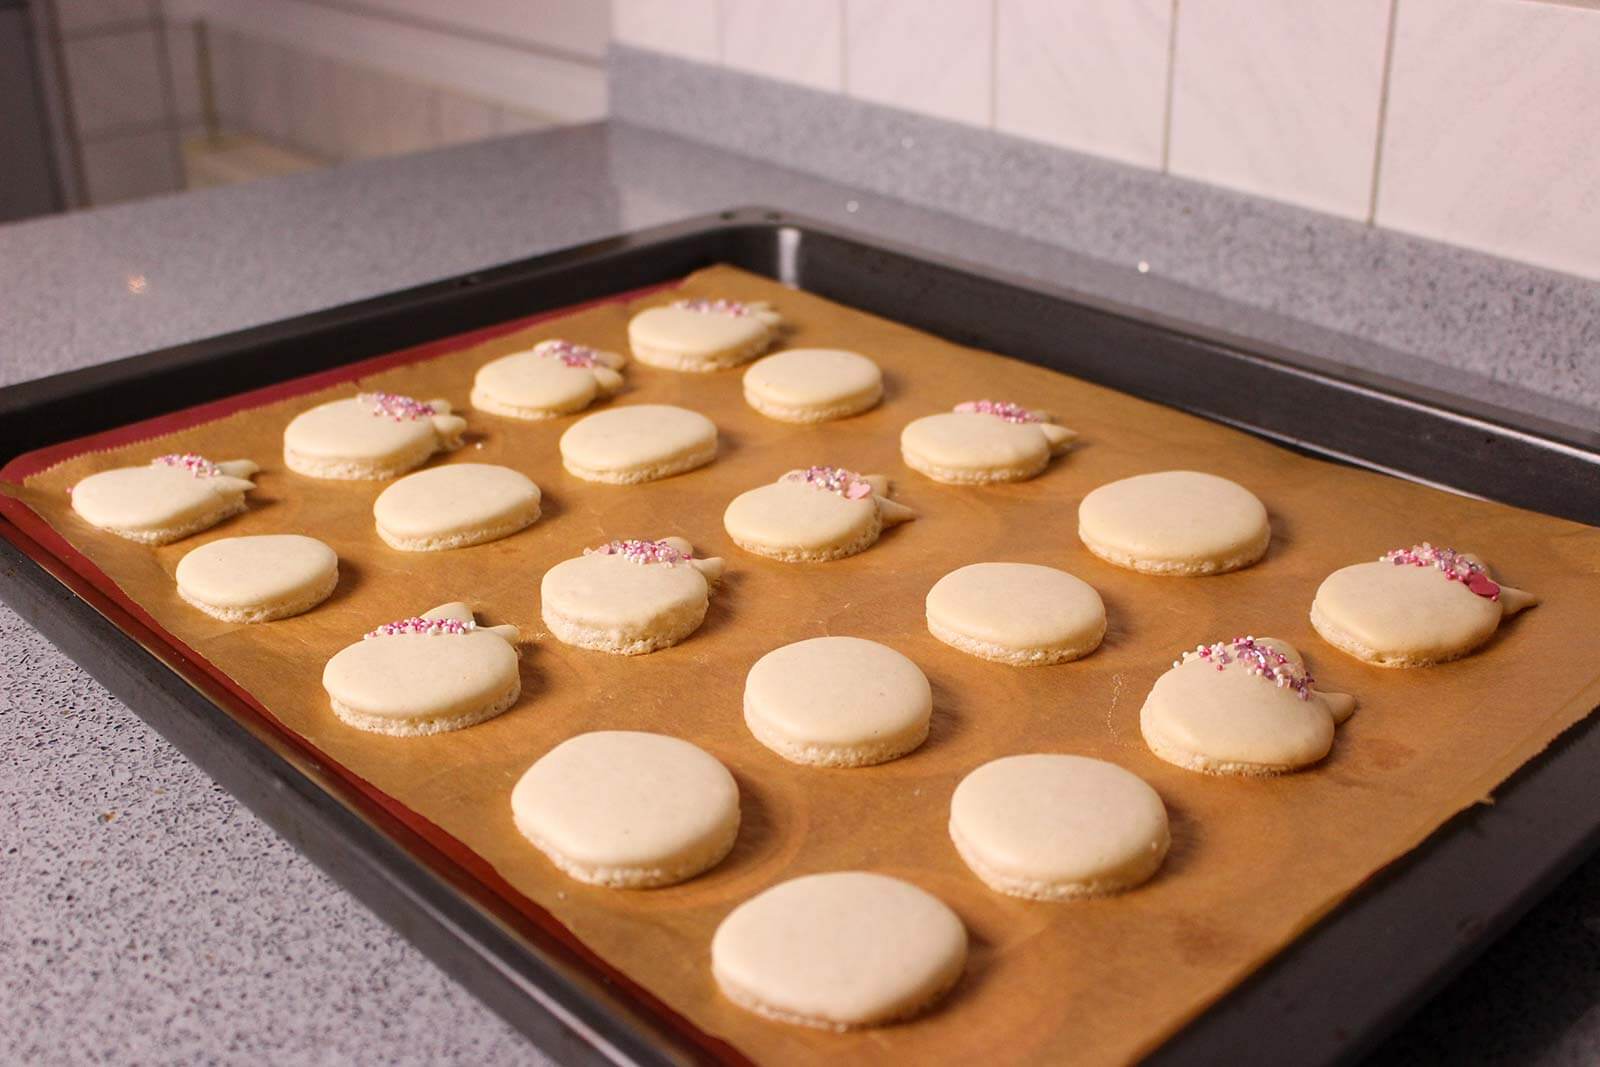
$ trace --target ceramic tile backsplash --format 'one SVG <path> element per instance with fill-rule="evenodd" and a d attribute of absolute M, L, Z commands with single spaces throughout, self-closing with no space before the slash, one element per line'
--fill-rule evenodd
<path fill-rule="evenodd" d="M 1400 0 L 1377 202 L 1377 223 L 1600 280 L 1600 24 L 1600 9 L 1505 0 Z"/>
<path fill-rule="evenodd" d="M 614 39 L 632 46 L 705 63 L 719 63 L 721 53 L 718 17 L 718 0 L 612 0 L 612 32 Z"/>
<path fill-rule="evenodd" d="M 444 145 L 471 142 L 495 136 L 498 132 L 498 110 L 495 105 L 467 97 L 449 93 L 439 93 L 434 114 L 434 137 L 437 144 Z"/>
<path fill-rule="evenodd" d="M 151 24 L 157 17 L 157 0 L 54 0 L 53 6 L 58 23 L 63 33 L 70 35 Z"/>
<path fill-rule="evenodd" d="M 1176 174 L 1352 218 L 1366 219 L 1370 209 L 1391 0 L 1181 0 L 1178 7 L 1169 140 L 1169 168 Z"/>
<path fill-rule="evenodd" d="M 1161 167 L 1174 0 L 999 0 L 996 6 L 995 125 L 1001 131 L 1146 167 Z"/>
<path fill-rule="evenodd" d="M 843 13 L 845 0 L 721 0 L 722 56 L 725 66 L 821 90 L 840 91 L 843 87 Z"/>
<path fill-rule="evenodd" d="M 991 123 L 993 95 L 994 0 L 941 0 L 935 5 L 919 0 L 845 0 L 846 92 L 861 99 L 948 120 L 986 126 Z"/>
<path fill-rule="evenodd" d="M 170 129 L 99 138 L 85 143 L 82 148 L 87 191 L 92 204 L 102 205 L 175 191 L 183 186 L 175 132 Z"/>
<path fill-rule="evenodd" d="M 158 29 L 152 27 L 122 32 L 68 38 L 63 44 L 77 133 L 86 139 L 100 134 L 129 132 L 161 123 L 166 119 L 166 103 L 157 48 Z"/>

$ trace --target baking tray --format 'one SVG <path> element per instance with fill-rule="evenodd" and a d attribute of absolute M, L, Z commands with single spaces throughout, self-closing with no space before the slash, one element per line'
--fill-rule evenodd
<path fill-rule="evenodd" d="M 1600 435 L 1575 430 L 1027 281 L 901 249 L 769 209 L 749 208 L 604 241 L 297 318 L 0 390 L 0 464 L 31 450 L 468 331 L 676 280 L 699 268 L 724 262 L 956 341 L 994 350 L 1236 426 L 1297 450 L 1600 525 Z M 562 1062 L 664 1064 L 740 1058 L 600 962 L 557 928 L 520 915 L 496 897 L 467 859 L 438 851 L 186 659 L 183 652 L 86 582 L 18 527 L 0 517 L 0 596 L 187 755 L 477 995 Z M 1600 843 L 1600 729 L 1586 719 L 1499 789 L 1496 804 L 1464 811 L 1169 1042 L 1152 1058 L 1164 1062 L 1341 1062 L 1368 1049 Z"/>

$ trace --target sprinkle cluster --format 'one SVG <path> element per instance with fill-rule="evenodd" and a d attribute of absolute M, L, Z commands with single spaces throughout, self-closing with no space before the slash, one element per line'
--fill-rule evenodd
<path fill-rule="evenodd" d="M 793 472 L 785 476 L 785 480 L 802 482 L 815 488 L 835 493 L 849 500 L 863 499 L 872 495 L 873 491 L 872 485 L 860 474 L 843 468 L 826 466 L 813 466 L 803 471 Z"/>
<path fill-rule="evenodd" d="M 1297 667 L 1286 655 L 1271 647 L 1257 643 L 1254 636 L 1234 637 L 1231 641 L 1198 646 L 1173 663 L 1176 668 L 1194 657 L 1213 664 L 1219 672 L 1232 663 L 1238 663 L 1250 673 L 1273 683 L 1276 687 L 1292 689 L 1301 700 L 1308 700 L 1312 694 L 1313 677 Z"/>
<path fill-rule="evenodd" d="M 542 341 L 534 347 L 534 352 L 540 355 L 558 359 L 568 367 L 592 368 L 600 362 L 598 350 L 561 339 Z"/>
<path fill-rule="evenodd" d="M 1379 557 L 1379 561 L 1401 566 L 1431 567 L 1440 571 L 1449 580 L 1463 583 L 1472 593 L 1491 600 L 1499 600 L 1500 588 L 1488 575 L 1483 567 L 1448 548 L 1437 548 L 1426 542 L 1408 548 L 1392 550 Z"/>
<path fill-rule="evenodd" d="M 704 314 L 718 314 L 739 317 L 754 315 L 757 309 L 751 305 L 731 300 L 684 299 L 674 302 L 673 307 Z"/>
<path fill-rule="evenodd" d="M 585 555 L 619 555 L 636 564 L 663 564 L 669 567 L 679 563 L 689 561 L 692 557 L 664 541 L 628 539 L 613 541 L 599 547 L 585 550 Z"/>
<path fill-rule="evenodd" d="M 364 635 L 364 640 L 382 637 L 412 634 L 428 636 L 445 635 L 460 635 L 468 633 L 476 629 L 476 622 L 471 620 L 464 621 L 450 618 L 442 619 L 429 619 L 421 617 L 410 617 L 385 624 Z"/>
<path fill-rule="evenodd" d="M 1043 421 L 1038 415 L 1020 405 L 1008 402 L 983 399 L 957 404 L 954 410 L 961 413 L 974 413 L 990 415 L 1015 423 L 1029 423 Z"/>
<path fill-rule="evenodd" d="M 369 405 L 374 415 L 390 418 L 397 422 L 419 420 L 436 414 L 435 408 L 431 405 L 406 396 L 384 392 L 360 393 L 357 399 L 361 402 Z"/>
<path fill-rule="evenodd" d="M 220 466 L 197 454 L 191 453 L 167 454 L 156 458 L 152 463 L 183 469 L 196 478 L 214 477 L 222 472 Z"/>

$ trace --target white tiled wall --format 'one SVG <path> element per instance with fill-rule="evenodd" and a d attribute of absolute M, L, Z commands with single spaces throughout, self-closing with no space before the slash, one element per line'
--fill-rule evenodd
<path fill-rule="evenodd" d="M 613 36 L 622 43 L 1006 133 L 1600 279 L 1600 0 L 612 0 Z"/>
<path fill-rule="evenodd" d="M 1380 225 L 1592 277 L 1600 277 L 1600 7 L 1526 2 L 1519 0 L 1402 0 L 1396 27 L 1376 213 Z"/>
<path fill-rule="evenodd" d="M 1370 208 L 1391 0 L 1180 0 L 1174 41 L 1168 165 L 1172 173 L 1353 218 L 1366 219 Z"/>
<path fill-rule="evenodd" d="M 1161 166 L 1168 91 L 1168 62 L 1172 31 L 1172 0 L 997 0 L 996 126 L 1000 131 L 1147 167 Z"/>

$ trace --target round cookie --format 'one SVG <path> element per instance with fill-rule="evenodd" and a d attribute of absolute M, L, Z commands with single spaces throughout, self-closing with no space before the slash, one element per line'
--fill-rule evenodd
<path fill-rule="evenodd" d="M 615 394 L 624 382 L 619 370 L 626 362 L 622 355 L 557 339 L 541 341 L 530 349 L 496 359 L 478 369 L 470 396 L 472 407 L 496 415 L 526 420 L 542 420 L 581 411 L 597 399 Z"/>
<path fill-rule="evenodd" d="M 437 452 L 458 448 L 467 423 L 451 413 L 449 403 L 439 399 L 422 402 L 397 394 L 374 392 L 322 404 L 300 414 L 289 423 L 284 432 L 284 460 L 289 469 L 310 477 L 341 480 L 377 480 L 390 478 L 419 466 Z"/>
<path fill-rule="evenodd" d="M 545 754 L 522 775 L 512 791 L 511 804 L 516 828 L 560 869 L 579 881 L 608 887 L 637 889 L 670 885 L 689 879 L 718 864 L 733 847 L 740 823 L 739 790 L 732 776 L 718 760 L 687 741 L 655 733 L 601 730 L 572 737 Z"/>
<path fill-rule="evenodd" d="M 1106 761 L 1073 755 L 1034 754 L 998 758 L 970 772 L 952 794 L 949 833 L 962 859 L 985 884 L 1001 893 L 1036 900 L 1057 901 L 1116 893 L 1142 884 L 1158 870 L 1171 844 L 1167 814 L 1159 795 L 1137 775 Z"/>
<path fill-rule="evenodd" d="M 968 943 L 964 925 L 951 909 L 926 891 L 896 878 L 860 871 L 808 875 L 777 884 L 739 905 L 718 925 L 711 944 L 712 972 L 723 994 L 741 1007 L 773 1020 L 840 1031 L 886 1024 L 921 1013 L 957 983 L 965 964 Z"/>
<path fill-rule="evenodd" d="M 1084 498 L 1079 507 L 1079 535 L 1086 548 L 1109 563 L 1144 573 L 1165 576 L 1189 576 L 1218 574 L 1243 568 L 1262 558 L 1271 538 L 1266 508 L 1252 493 L 1231 481 L 1209 474 L 1190 471 L 1166 471 L 1127 478 L 1098 487 Z"/>
<path fill-rule="evenodd" d="M 143 467 L 118 468 L 90 475 L 69 489 L 73 510 L 90 524 L 130 540 L 153 545 L 168 543 L 209 528 L 246 509 L 244 494 L 256 487 L 249 479 L 260 469 L 253 462 L 242 460 L 214 463 L 194 453 L 162 455 Z"/>
<path fill-rule="evenodd" d="M 1294 771 L 1322 760 L 1331 749 L 1336 726 L 1352 714 L 1356 702 L 1350 695 L 1316 690 L 1299 654 L 1283 641 L 1245 636 L 1197 648 L 1183 655 L 1154 685 L 1140 712 L 1141 733 L 1152 752 L 1163 760 L 1189 770 L 1218 775 L 1260 776 Z"/>
<path fill-rule="evenodd" d="M 699 413 L 671 405 L 640 404 L 615 408 L 584 417 L 562 433 L 559 444 L 564 466 L 568 472 L 585 480 L 612 484 L 634 484 L 668 477 L 707 465 L 716 457 L 717 430 L 712 421 Z"/>
<path fill-rule="evenodd" d="M 756 357 L 767 349 L 782 318 L 765 302 L 741 302 L 729 300 L 681 299 L 666 306 L 650 308 L 635 315 L 628 324 L 628 338 L 634 357 L 644 364 L 677 371 L 709 372 L 735 366 Z"/>
<path fill-rule="evenodd" d="M 520 695 L 520 677 L 515 643 L 519 634 L 514 626 L 479 627 L 466 604 L 452 602 L 415 617 L 385 624 L 336 654 L 323 669 L 323 685 L 336 715 L 347 724 L 366 731 L 394 736 L 428 735 L 464 728 L 488 720 L 510 708 Z"/>
<path fill-rule="evenodd" d="M 852 416 L 876 406 L 883 394 L 883 374 L 872 360 L 851 351 L 827 349 L 791 349 L 764 357 L 751 366 L 742 377 L 746 404 L 765 416 L 780 421 L 805 424 L 818 423 Z"/>
<path fill-rule="evenodd" d="M 924 674 L 910 659 L 880 643 L 852 637 L 819 637 L 786 645 L 762 656 L 748 672 L 744 693 L 744 716 L 751 733 L 765 746 L 791 762 L 828 767 L 857 767 L 891 761 L 919 747 L 928 735 L 933 693 Z"/>
<path fill-rule="evenodd" d="M 258 623 L 294 616 L 310 610 L 330 596 L 338 582 L 338 557 L 332 548 L 315 538 L 292 533 L 223 538 L 192 550 L 180 559 L 175 575 L 178 592 L 185 601 L 209 615 L 229 623 Z"/>
<path fill-rule="evenodd" d="M 929 631 L 940 641 L 981 658 L 1015 666 L 1032 666 L 1062 663 L 1088 655 L 1101 645 L 1107 626 L 1104 602 L 1091 586 L 1067 572 L 1046 566 L 1020 563 L 978 563 L 962 567 L 942 577 L 927 594 L 925 609 Z"/>
<path fill-rule="evenodd" d="M 937 481 L 952 484 L 981 484 L 1031 479 L 1043 471 L 1052 457 L 1062 454 L 1077 437 L 1075 432 L 1055 423 L 1051 415 L 1005 402 L 982 400 L 958 404 L 951 412 L 922 417 L 907 425 L 901 433 L 901 452 L 907 465 Z"/>
<path fill-rule="evenodd" d="M 1375 561 L 1342 568 L 1325 579 L 1317 590 L 1309 616 L 1313 626 L 1328 643 L 1366 662 L 1385 667 L 1425 666 L 1452 660 L 1472 652 L 1492 637 L 1503 619 L 1537 603 L 1534 595 L 1496 582 L 1478 558 L 1426 543 L 1392 551 Z"/>
<path fill-rule="evenodd" d="M 541 580 L 541 615 L 555 638 L 576 647 L 625 655 L 645 654 L 675 645 L 698 629 L 706 615 L 711 590 L 720 579 L 724 567 L 721 558 L 694 559 L 689 542 L 675 536 L 657 541 L 617 540 L 555 565 Z"/>
<path fill-rule="evenodd" d="M 887 498 L 888 480 L 882 476 L 865 476 L 837 467 L 813 467 L 788 472 L 774 483 L 745 492 L 733 500 L 724 512 L 724 525 L 731 538 L 746 551 L 787 562 L 818 562 L 843 558 L 863 551 L 875 544 L 884 528 L 915 518 L 912 510 Z"/>
<path fill-rule="evenodd" d="M 502 466 L 459 462 L 414 473 L 398 479 L 378 496 L 373 507 L 377 532 L 390 547 L 405 551 L 436 551 L 464 547 L 503 538 L 534 523 L 541 514 L 541 493 L 537 485 L 521 473 Z"/>

